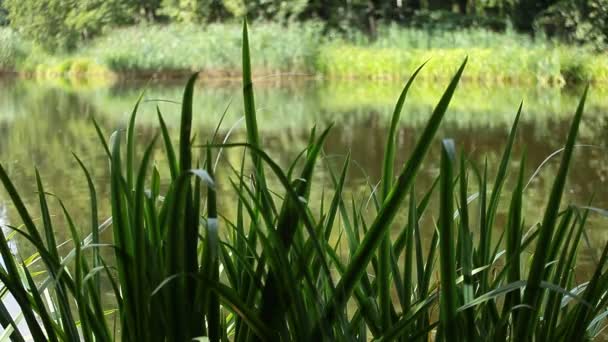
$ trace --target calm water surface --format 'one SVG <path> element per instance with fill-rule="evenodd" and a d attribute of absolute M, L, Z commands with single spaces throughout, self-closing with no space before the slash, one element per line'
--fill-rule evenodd
<path fill-rule="evenodd" d="M 47 190 L 60 196 L 66 203 L 76 221 L 87 227 L 89 211 L 86 181 L 70 153 L 77 153 L 89 167 L 95 179 L 100 198 L 107 197 L 109 190 L 107 163 L 89 118 L 95 117 L 109 136 L 113 130 L 124 128 L 130 111 L 144 85 L 136 82 L 107 86 L 93 86 L 85 84 L 37 83 L 30 81 L 9 79 L 0 81 L 0 161 L 30 206 L 36 206 L 34 165 L 40 170 Z M 259 124 L 264 144 L 278 161 L 285 166 L 304 148 L 309 131 L 316 124 L 320 129 L 333 122 L 334 126 L 327 141 L 325 151 L 329 165 L 339 168 L 346 153 L 350 151 L 355 162 L 349 170 L 347 191 L 364 204 L 369 194 L 369 187 L 377 184 L 380 177 L 384 143 L 392 109 L 402 87 L 399 83 L 298 81 L 278 82 L 263 79 L 255 85 Z M 527 177 L 531 176 L 544 159 L 563 145 L 580 93 L 577 89 L 566 91 L 545 88 L 497 86 L 487 87 L 464 84 L 458 90 L 416 183 L 416 191 L 423 192 L 438 174 L 439 154 L 439 138 L 453 138 L 459 151 L 465 151 L 479 166 L 487 158 L 490 175 L 495 175 L 512 121 L 520 101 L 524 99 L 524 111 L 510 168 L 511 174 L 507 184 L 513 184 L 522 152 L 527 154 Z M 592 90 L 581 129 L 579 143 L 594 146 L 578 148 L 566 189 L 565 203 L 584 205 L 595 192 L 594 206 L 608 209 L 608 102 L 602 90 Z M 195 122 L 197 138 L 204 143 L 209 139 L 223 112 L 228 111 L 220 131 L 223 138 L 243 114 L 239 83 L 212 83 L 201 81 L 195 91 Z M 399 130 L 397 158 L 402 162 L 407 157 L 447 82 L 427 82 L 414 87 L 406 102 Z M 138 120 L 138 138 L 147 143 L 157 131 L 156 106 L 160 107 L 169 126 L 174 130 L 179 124 L 179 103 L 181 97 L 182 83 L 171 84 L 151 82 L 146 92 Z M 525 221 L 530 225 L 541 219 L 550 185 L 557 171 L 558 159 L 548 162 L 526 190 Z M 582 250 L 581 266 L 590 263 L 608 238 L 605 220 L 592 214 L 588 232 L 589 242 Z M 2 188 L 0 194 L 0 223 L 20 224 Z M 315 182 L 312 203 L 318 203 L 324 189 L 332 188 L 326 170 L 320 167 Z M 231 150 L 223 153 L 222 166 L 240 163 L 241 151 Z M 504 214 L 510 193 L 508 185 L 495 229 L 498 236 L 504 227 Z M 232 142 L 245 141 L 242 122 L 229 138 Z M 225 198 L 220 204 L 227 217 L 235 210 L 230 199 Z M 422 227 L 429 238 L 433 231 L 431 211 Z M 100 215 L 108 217 L 110 209 L 106 201 L 100 200 Z M 227 172 L 218 172 L 219 185 L 227 188 Z M 32 249 L 18 241 L 21 253 L 26 256 Z M 67 229 L 58 232 L 60 241 L 69 238 Z M 155 158 L 162 168 L 163 158 L 160 149 Z M 63 219 L 58 216 L 53 219 L 61 225 Z M 477 191 L 471 182 L 470 194 Z M 141 153 L 144 144 L 137 147 Z"/>

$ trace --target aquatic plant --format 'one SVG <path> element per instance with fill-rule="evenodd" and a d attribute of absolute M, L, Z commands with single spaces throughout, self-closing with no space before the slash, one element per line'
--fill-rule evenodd
<path fill-rule="evenodd" d="M 48 192 L 36 170 L 40 220 L 34 217 L 1 165 L 0 179 L 20 217 L 21 224 L 8 227 L 17 233 L 0 235 L 2 298 L 13 297 L 20 309 L 20 317 L 11 317 L 4 301 L 0 303 L 0 323 L 5 329 L 2 337 L 14 340 L 127 341 L 182 341 L 205 336 L 211 341 L 341 340 L 428 341 L 431 336 L 440 341 L 505 340 L 570 340 L 597 336 L 605 324 L 608 278 L 605 266 L 608 255 L 608 243 L 592 275 L 582 283 L 575 277 L 578 250 L 589 214 L 607 213 L 590 205 L 563 207 L 561 202 L 587 94 L 586 88 L 577 107 L 543 217 L 524 217 L 525 156 L 508 200 L 504 195 L 508 167 L 523 106 L 519 106 L 497 173 L 492 179 L 485 164 L 480 167 L 456 153 L 454 141 L 442 139 L 440 174 L 419 199 L 415 194 L 416 176 L 432 144 L 467 64 L 467 58 L 460 65 L 422 130 L 408 160 L 397 169 L 396 130 L 410 88 L 425 65 L 415 70 L 398 99 L 386 137 L 382 183 L 377 187 L 370 185 L 369 197 L 349 200 L 342 195 L 351 159 L 347 156 L 341 169 L 335 170 L 329 162 L 321 166 L 324 143 L 331 128 L 312 129 L 308 145 L 287 168 L 280 167 L 265 151 L 257 121 L 247 28 L 244 23 L 242 52 L 243 95 L 247 142 L 218 141 L 217 131 L 206 137 L 192 137 L 194 74 L 188 81 L 183 95 L 178 145 L 174 143 L 159 109 L 159 133 L 145 145 L 143 154 L 136 156 L 138 101 L 133 110 L 126 131 L 115 131 L 109 139 L 95 122 L 95 129 L 110 165 L 110 198 L 101 200 L 87 166 L 75 155 L 88 184 L 91 218 L 87 227 L 79 226 L 71 217 L 68 205 Z M 315 188 L 315 175 L 322 166 L 330 173 L 332 186 L 329 202 L 322 200 L 314 211 L 309 195 Z M 60 228 L 49 202 L 57 202 L 71 236 L 72 250 L 62 255 L 55 235 Z M 233 148 L 243 152 L 240 164 L 231 166 L 221 175 L 216 168 L 221 152 Z M 33 246 L 37 253 L 30 258 L 12 254 L 8 242 L 17 235 Z M 494 236 L 498 207 L 508 204 L 508 220 L 498 237 Z M 439 218 L 426 225 L 422 219 L 435 199 L 439 204 Z M 236 201 L 236 214 L 224 215 L 218 206 L 219 201 Z M 154 145 L 163 144 L 165 166 L 153 164 Z M 112 216 L 100 220 L 98 201 L 110 201 Z M 370 221 L 363 212 L 367 202 L 376 210 Z M 424 229 L 434 232 L 430 243 L 422 240 Z M 113 237 L 107 242 L 99 234 L 109 228 Z M 394 218 L 402 212 L 408 218 L 403 224 Z M 113 297 L 109 302 L 104 292 L 108 286 Z M 227 192 L 218 183 L 229 182 Z M 524 254 L 532 247 L 531 258 Z"/>

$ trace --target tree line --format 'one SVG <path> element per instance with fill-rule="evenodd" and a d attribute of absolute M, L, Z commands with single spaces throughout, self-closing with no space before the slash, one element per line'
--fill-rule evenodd
<path fill-rule="evenodd" d="M 519 32 L 531 33 L 540 32 L 578 43 L 590 43 L 603 48 L 608 36 L 608 0 L 0 0 L 0 24 L 11 26 L 49 50 L 74 48 L 80 41 L 90 39 L 110 27 L 129 25 L 145 22 L 161 23 L 182 22 L 201 24 L 224 21 L 246 16 L 251 20 L 277 21 L 287 23 L 296 21 L 319 20 L 323 22 L 327 30 L 345 31 L 354 27 L 363 30 L 373 39 L 376 35 L 379 25 L 389 23 L 407 26 L 435 26 L 446 28 L 480 26 L 499 31 L 510 25 Z"/>

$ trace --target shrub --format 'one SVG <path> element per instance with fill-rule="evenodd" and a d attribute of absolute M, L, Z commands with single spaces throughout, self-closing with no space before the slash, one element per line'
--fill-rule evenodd
<path fill-rule="evenodd" d="M 213 24 L 205 26 L 189 24 L 138 26 L 113 31 L 85 49 L 84 53 L 97 56 L 113 71 L 182 72 L 202 71 L 206 72 L 233 73 L 239 70 L 238 58 L 241 39 L 238 26 L 233 24 Z M 253 60 L 253 67 L 258 70 L 292 72 L 313 72 L 314 61 L 321 38 L 321 26 L 311 23 L 305 24 L 293 24 L 286 26 L 275 23 L 262 23 L 256 26 L 256 38 L 251 41 L 253 51 L 266 51 L 265 55 Z M 281 31 L 282 35 L 276 35 L 276 31 Z M 179 41 L 174 37 L 180 37 Z"/>
<path fill-rule="evenodd" d="M 608 0 L 590 0 L 588 1 L 559 1 L 539 14 L 534 23 L 538 31 L 551 36 L 557 36 L 567 42 L 574 44 L 579 44 L 591 46 L 599 51 L 605 51 L 608 46 Z"/>
<path fill-rule="evenodd" d="M 49 0 L 45 1 L 31 0 L 4 0 L 2 4 L 8 11 L 10 26 L 49 51 L 74 49 L 81 38 L 87 39 L 99 33 L 104 26 L 123 23 L 129 20 L 129 13 L 132 7 L 129 3 L 121 0 L 92 0 L 88 1 L 64 0 Z"/>
<path fill-rule="evenodd" d="M 15 70 L 19 62 L 25 58 L 27 53 L 27 49 L 24 42 L 20 38 L 12 29 L 5 27 L 0 27 L 0 70 L 11 71 Z"/>

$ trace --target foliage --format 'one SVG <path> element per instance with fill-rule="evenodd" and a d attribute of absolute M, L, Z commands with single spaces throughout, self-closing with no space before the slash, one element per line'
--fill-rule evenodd
<path fill-rule="evenodd" d="M 504 195 L 508 177 L 507 172 L 522 110 L 520 104 L 495 178 L 491 179 L 486 165 L 477 167 L 462 154 L 458 160 L 453 142 L 445 139 L 441 145 L 441 165 L 436 182 L 419 197 L 415 196 L 416 175 L 425 159 L 468 61 L 461 63 L 421 132 L 408 160 L 396 169 L 396 128 L 411 85 L 422 66 L 414 72 L 398 99 L 386 138 L 383 175 L 379 193 L 371 183 L 366 198 L 344 198 L 343 188 L 349 165 L 348 155 L 339 171 L 327 164 L 333 192 L 313 210 L 310 193 L 317 190 L 314 175 L 321 166 L 324 142 L 330 129 L 312 130 L 307 148 L 285 170 L 266 154 L 259 133 L 253 87 L 246 25 L 243 30 L 243 96 L 247 143 L 219 143 L 215 132 L 204 138 L 192 138 L 194 75 L 188 80 L 181 103 L 181 120 L 178 145 L 174 145 L 160 111 L 158 115 L 160 130 L 136 157 L 138 101 L 133 110 L 126 130 L 115 131 L 109 141 L 95 123 L 101 146 L 110 164 L 110 218 L 100 221 L 97 191 L 90 172 L 77 157 L 90 194 L 90 221 L 84 225 L 73 220 L 66 205 L 47 192 L 39 172 L 35 172 L 40 218 L 35 220 L 2 166 L 0 180 L 17 210 L 23 224 L 9 227 L 35 247 L 37 254 L 31 258 L 11 255 L 7 234 L 0 234 L 0 253 L 6 266 L 0 269 L 3 297 L 11 294 L 21 309 L 21 320 L 34 340 L 141 341 L 187 340 L 205 335 L 212 342 L 223 340 L 379 340 L 384 341 L 427 340 L 433 332 L 437 341 L 510 340 L 540 340 L 594 338 L 606 323 L 608 243 L 590 278 L 575 278 L 578 250 L 589 215 L 606 211 L 589 206 L 562 206 L 562 198 L 587 95 L 586 88 L 577 108 L 543 217 L 524 217 L 524 157 L 509 199 Z M 224 148 L 242 150 L 242 159 L 225 175 L 216 174 L 216 158 Z M 58 216 L 63 216 L 70 231 L 73 250 L 60 256 L 55 232 Z M 23 340 L 23 331 L 16 329 L 19 320 L 9 315 L 4 302 L 0 301 L 1 324 L 15 340 Z M 503 237 L 492 237 L 499 206 L 509 205 Z M 103 308 L 108 304 L 101 291 L 102 280 L 107 281 L 115 298 L 110 313 Z M 163 169 L 154 164 L 153 147 L 157 141 L 164 146 Z M 422 219 L 435 199 L 440 204 L 437 222 Z M 238 212 L 227 215 L 218 209 L 220 201 L 236 201 Z M 121 337 L 112 332 L 110 320 L 100 319 L 114 313 Z M 99 233 L 111 225 L 111 242 L 101 241 Z M 369 222 L 362 215 L 368 202 L 375 214 Z M 421 241 L 422 230 L 434 231 L 432 241 Z M 51 215 L 49 203 L 57 201 L 61 215 Z M 395 220 L 399 213 L 406 213 L 406 222 Z M 34 272 L 35 259 L 45 271 Z M 219 182 L 229 182 L 229 190 L 223 191 Z M 107 249 L 113 257 L 101 255 Z M 439 318 L 432 313 L 439 306 Z"/>
<path fill-rule="evenodd" d="M 160 25 L 127 28 L 114 31 L 84 49 L 84 53 L 98 59 L 111 70 L 118 72 L 184 72 L 200 71 L 223 76 L 238 72 L 240 62 L 237 58 L 241 40 L 238 26 L 231 24 L 209 24 L 204 29 L 192 24 L 173 25 L 159 26 Z M 258 70 L 293 72 L 310 72 L 314 70 L 314 62 L 321 38 L 321 26 L 314 23 L 303 24 L 295 23 L 286 27 L 276 23 L 261 23 L 255 27 L 255 38 L 251 42 L 252 51 L 266 51 L 253 60 L 253 67 Z M 280 30 L 282 35 L 275 35 Z M 174 40 L 178 35 L 181 40 Z"/>
<path fill-rule="evenodd" d="M 18 34 L 11 29 L 4 27 L 0 27 L 0 70 L 10 71 L 14 71 L 14 68 L 17 63 L 25 58 L 27 54 L 27 50 L 24 43 Z"/>
<path fill-rule="evenodd" d="M 227 13 L 217 0 L 163 0 L 162 2 L 161 13 L 166 15 L 173 20 L 179 22 L 198 23 L 216 20 Z"/>
<path fill-rule="evenodd" d="M 561 1 L 542 12 L 535 23 L 541 31 L 549 35 L 561 37 L 571 43 L 585 44 L 590 45 L 599 50 L 605 50 L 608 45 L 608 0 L 586 0 L 584 1 Z"/>
<path fill-rule="evenodd" d="M 420 48 L 416 49 L 398 48 L 369 48 L 349 45 L 331 44 L 322 49 L 317 60 L 317 69 L 325 75 L 333 77 L 352 78 L 397 79 L 403 77 L 403 70 L 410 70 L 426 60 L 430 60 L 426 77 L 430 79 L 440 79 L 457 68 L 460 57 L 468 54 L 474 63 L 469 67 L 467 79 L 484 84 L 503 84 L 516 83 L 550 85 L 576 84 L 582 81 L 591 81 L 604 82 L 607 78 L 608 65 L 605 59 L 597 58 L 598 55 L 580 49 L 573 51 L 565 47 L 528 48 L 521 46 L 506 44 L 502 47 L 488 48 L 442 48 L 432 49 Z"/>
<path fill-rule="evenodd" d="M 608 78 L 608 62 L 590 49 L 563 46 L 546 39 L 536 39 L 509 31 L 497 33 L 481 29 L 442 31 L 403 28 L 396 25 L 378 27 L 378 38 L 372 41 L 367 35 L 356 31 L 343 35 L 334 33 L 323 35 L 323 23 L 310 21 L 306 23 L 293 22 L 286 25 L 268 22 L 256 25 L 251 45 L 253 51 L 266 51 L 254 59 L 252 66 L 259 74 L 302 75 L 319 75 L 331 77 L 382 78 L 403 78 L 405 70 L 410 70 L 427 59 L 432 59 L 424 76 L 427 80 L 441 78 L 453 71 L 461 58 L 467 53 L 475 63 L 469 68 L 466 79 L 484 83 L 575 84 L 586 81 L 605 82 Z M 76 74 L 92 78 L 113 72 L 120 77 L 134 73 L 153 74 L 163 77 L 173 77 L 200 70 L 206 78 L 238 75 L 239 62 L 234 56 L 238 55 L 240 35 L 238 26 L 230 23 L 201 26 L 185 24 L 153 25 L 147 24 L 112 30 L 88 44 L 81 46 L 77 52 L 65 55 L 48 53 L 34 47 L 9 30 L 5 37 L 15 40 L 6 45 L 4 67 L 40 77 Z M 73 61 L 86 61 L 91 67 L 72 74 L 70 67 Z"/>
<path fill-rule="evenodd" d="M 379 37 L 378 29 L 387 24 L 431 30 L 451 30 L 467 28 L 482 28 L 501 32 L 511 27 L 522 33 L 549 33 L 570 42 L 594 44 L 598 49 L 605 49 L 606 36 L 606 0 L 544 0 L 540 1 L 518 0 L 427 0 L 396 1 L 392 0 L 153 0 L 49 0 L 5 0 L 0 2 L 0 25 L 6 24 L 6 11 L 11 25 L 48 49 L 72 48 L 80 42 L 94 36 L 104 29 L 143 21 L 160 23 L 177 22 L 204 24 L 222 22 L 246 16 L 252 20 L 272 21 L 284 24 L 295 21 L 319 21 L 323 23 L 325 31 L 338 31 L 346 35 L 355 28 L 364 32 L 372 39 Z"/>
<path fill-rule="evenodd" d="M 99 33 L 104 27 L 129 22 L 131 8 L 130 3 L 122 0 L 90 0 L 80 1 L 72 0 L 68 1 L 60 0 L 41 1 L 35 0 L 5 0 L 3 4 L 9 14 L 10 25 L 25 36 L 49 50 L 74 48 L 80 38 L 86 39 Z"/>
<path fill-rule="evenodd" d="M 4 26 L 8 25 L 9 21 L 8 20 L 8 13 L 6 9 L 4 8 L 3 3 L 4 0 L 0 0 L 0 26 Z"/>
<path fill-rule="evenodd" d="M 460 30 L 470 28 L 484 28 L 491 31 L 500 32 L 505 31 L 509 24 L 508 19 L 504 16 L 500 16 L 488 15 L 483 13 L 479 14 L 473 13 L 463 14 L 451 11 L 439 10 L 426 10 L 415 11 L 411 16 L 406 19 L 408 27 L 421 28 L 440 31 Z"/>

